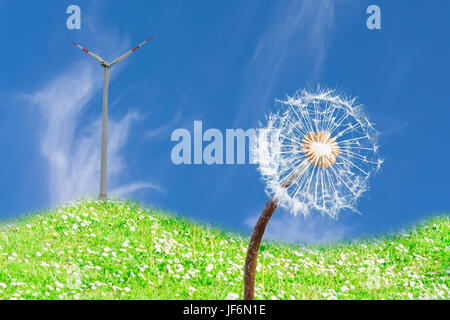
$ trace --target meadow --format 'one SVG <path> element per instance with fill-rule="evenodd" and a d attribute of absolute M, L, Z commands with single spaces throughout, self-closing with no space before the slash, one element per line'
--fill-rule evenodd
<path fill-rule="evenodd" d="M 0 226 L 0 299 L 242 299 L 242 274 L 248 239 L 247 235 L 209 226 L 143 206 L 133 201 L 87 199 L 71 202 L 61 207 L 2 222 Z M 263 241 L 260 251 L 255 292 L 256 299 L 449 299 L 450 253 L 450 216 L 431 217 L 422 223 L 396 234 L 367 239 L 318 245 L 302 245 Z"/>

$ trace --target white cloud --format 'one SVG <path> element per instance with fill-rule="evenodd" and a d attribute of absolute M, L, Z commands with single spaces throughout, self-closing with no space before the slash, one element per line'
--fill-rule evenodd
<path fill-rule="evenodd" d="M 182 118 L 182 114 L 180 110 L 178 110 L 173 119 L 169 122 L 165 124 L 150 130 L 145 133 L 144 138 L 147 139 L 151 139 L 170 136 L 170 131 L 174 129 L 174 128 L 179 122 Z"/>
<path fill-rule="evenodd" d="M 313 60 L 315 74 L 319 71 L 328 48 L 331 42 L 335 23 L 334 12 L 335 14 L 334 4 L 332 0 L 306 0 L 304 1 L 294 1 L 282 11 L 276 12 L 274 20 L 268 25 L 267 30 L 261 38 L 256 49 L 250 64 L 251 65 L 259 60 L 265 61 L 266 66 L 264 71 L 275 76 L 280 66 L 288 54 L 292 53 L 292 49 L 301 50 L 301 59 Z M 305 55 L 307 52 L 309 56 Z"/>
<path fill-rule="evenodd" d="M 399 133 L 407 129 L 410 124 L 408 120 L 398 118 L 390 115 L 377 113 L 374 117 L 376 127 L 380 134 L 380 138 L 384 140 L 388 137 Z"/>
<path fill-rule="evenodd" d="M 95 93 L 101 92 L 103 71 L 89 60 L 84 63 L 80 63 L 74 68 L 66 71 L 45 85 L 30 97 L 31 101 L 39 106 L 43 121 L 42 131 L 40 136 L 42 154 L 48 162 L 49 180 L 49 197 L 52 204 L 87 195 L 97 195 L 99 186 L 101 121 L 101 104 L 98 109 L 99 119 L 86 123 L 82 116 L 89 102 Z M 108 182 L 110 186 L 118 183 L 120 175 L 126 167 L 121 155 L 122 148 L 126 144 L 130 127 L 138 118 L 138 113 L 130 112 L 122 118 L 117 120 L 109 118 L 108 165 Z M 145 182 L 139 182 L 116 188 L 121 195 L 133 192 L 143 188 L 161 188 Z"/>
<path fill-rule="evenodd" d="M 146 189 L 153 189 L 160 192 L 165 192 L 165 190 L 161 187 L 157 185 L 151 183 L 145 182 L 136 182 L 134 183 L 126 184 L 111 191 L 111 195 L 112 194 L 116 196 L 122 196 L 126 195 L 131 194 L 139 190 Z"/>
<path fill-rule="evenodd" d="M 344 239 L 350 236 L 352 228 L 343 225 L 339 221 L 333 220 L 317 215 L 312 215 L 306 218 L 302 216 L 294 216 L 281 211 L 276 211 L 268 224 L 264 237 L 265 239 L 309 243 L 322 243 L 335 241 Z M 249 216 L 245 221 L 245 225 L 249 227 L 252 231 L 260 215 Z"/>
<path fill-rule="evenodd" d="M 300 59 L 311 66 L 311 74 L 313 78 L 319 75 L 333 39 L 335 24 L 335 3 L 331 0 L 306 0 L 304 1 L 292 1 L 287 6 L 285 2 L 277 3 L 273 12 L 267 22 L 265 29 L 262 33 L 247 67 L 244 82 L 244 99 L 242 103 L 243 107 L 238 110 L 235 117 L 235 126 L 243 119 L 255 111 L 247 106 L 253 105 L 264 106 L 273 98 L 273 88 L 285 70 L 293 67 L 286 64 L 294 59 Z"/>

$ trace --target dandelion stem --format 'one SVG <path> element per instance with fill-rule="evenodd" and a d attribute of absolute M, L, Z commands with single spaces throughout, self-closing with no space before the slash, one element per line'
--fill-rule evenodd
<path fill-rule="evenodd" d="M 274 196 L 269 200 L 261 214 L 256 224 L 251 237 L 247 252 L 244 268 L 244 300 L 253 300 L 254 298 L 255 275 L 256 271 L 258 251 L 259 251 L 261 241 L 265 231 L 267 225 L 272 215 L 276 209 L 278 205 L 278 197 Z"/>

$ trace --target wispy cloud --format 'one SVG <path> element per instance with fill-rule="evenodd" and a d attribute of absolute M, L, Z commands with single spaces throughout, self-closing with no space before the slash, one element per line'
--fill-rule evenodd
<path fill-rule="evenodd" d="M 48 162 L 49 182 L 49 196 L 51 203 L 57 203 L 81 196 L 97 194 L 99 182 L 101 122 L 100 118 L 86 124 L 82 116 L 88 103 L 96 92 L 101 90 L 102 80 L 102 74 L 101 69 L 95 69 L 91 61 L 79 64 L 72 69 L 66 71 L 45 85 L 30 96 L 30 100 L 39 107 L 42 116 L 41 149 L 43 155 Z M 138 113 L 130 112 L 120 119 L 109 119 L 108 165 L 108 178 L 112 185 L 118 185 L 120 176 L 126 167 L 121 155 L 122 149 L 126 143 L 131 125 L 138 119 Z M 116 194 L 122 195 L 133 192 L 143 188 L 150 188 L 161 190 L 161 188 L 146 182 L 139 182 L 117 187 Z"/>
<path fill-rule="evenodd" d="M 182 114 L 180 110 L 178 110 L 178 111 L 173 118 L 167 123 L 158 127 L 152 129 L 146 132 L 144 136 L 145 139 L 152 139 L 160 137 L 165 137 L 170 136 L 170 131 L 174 129 L 175 126 L 179 123 L 182 118 Z"/>
<path fill-rule="evenodd" d="M 294 59 L 301 59 L 311 66 L 309 75 L 315 77 L 320 73 L 329 47 L 333 38 L 335 22 L 335 16 L 334 2 L 330 0 L 307 0 L 303 1 L 292 1 L 287 6 L 285 2 L 277 3 L 256 46 L 252 57 L 249 62 L 245 74 L 243 107 L 236 113 L 235 124 L 255 111 L 247 106 L 263 106 L 267 104 L 269 99 L 273 99 L 272 92 L 274 86 L 283 70 L 292 66 L 286 64 Z"/>
<path fill-rule="evenodd" d="M 287 7 L 279 6 L 284 9 L 276 12 L 273 21 L 267 26 L 267 30 L 260 39 L 250 64 L 251 66 L 261 60 L 265 61 L 267 73 L 276 73 L 286 56 L 292 53 L 293 49 L 297 50 L 302 49 L 303 57 L 313 61 L 314 69 L 315 73 L 319 71 L 332 37 L 335 22 L 334 15 L 334 4 L 332 0 L 306 0 L 304 1 L 294 1 Z M 310 55 L 308 57 L 304 56 L 306 52 Z"/>
<path fill-rule="evenodd" d="M 275 213 L 268 225 L 264 237 L 268 239 L 293 242 L 312 243 L 322 243 L 340 240 L 348 238 L 353 230 L 352 228 L 344 225 L 338 221 L 325 218 L 319 215 L 311 216 L 307 218 L 300 216 L 294 216 L 281 211 Z M 252 215 L 245 220 L 245 225 L 251 230 L 253 229 L 260 215 Z"/>
<path fill-rule="evenodd" d="M 111 191 L 111 195 L 112 194 L 116 196 L 123 196 L 135 193 L 137 191 L 144 189 L 151 189 L 155 190 L 159 192 L 165 192 L 165 189 L 157 185 L 151 183 L 145 182 L 136 182 L 134 183 L 126 184 Z"/>
<path fill-rule="evenodd" d="M 376 113 L 373 117 L 377 129 L 380 133 L 380 139 L 384 140 L 388 137 L 402 132 L 408 128 L 410 121 L 403 119 L 398 118 L 391 115 L 380 113 Z"/>

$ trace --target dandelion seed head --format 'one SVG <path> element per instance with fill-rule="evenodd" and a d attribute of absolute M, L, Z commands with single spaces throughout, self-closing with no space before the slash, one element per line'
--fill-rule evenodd
<path fill-rule="evenodd" d="M 332 90 L 319 89 L 315 91 L 300 90 L 293 96 L 277 102 L 282 106 L 279 112 L 268 115 L 266 124 L 258 128 L 256 142 L 252 150 L 265 184 L 267 193 L 278 197 L 280 205 L 295 215 L 299 214 L 308 215 L 313 211 L 336 218 L 342 209 L 356 210 L 357 199 L 368 189 L 368 180 L 372 173 L 380 169 L 383 161 L 378 156 L 377 132 L 365 114 L 361 105 L 356 104 L 356 99 L 349 99 L 341 96 Z"/>

